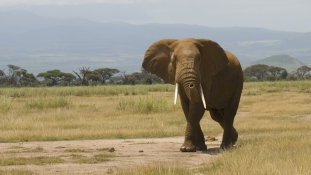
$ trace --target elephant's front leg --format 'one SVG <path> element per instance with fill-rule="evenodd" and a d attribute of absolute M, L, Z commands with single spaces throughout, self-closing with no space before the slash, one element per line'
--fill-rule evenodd
<path fill-rule="evenodd" d="M 181 96 L 181 102 L 184 113 L 187 121 L 187 125 L 185 133 L 185 139 L 180 151 L 185 152 L 194 152 L 197 150 L 206 150 L 207 148 L 205 144 L 204 136 L 199 123 L 205 111 L 204 107 L 202 102 L 193 103 L 188 100 L 187 98 L 183 98 L 183 96 Z"/>

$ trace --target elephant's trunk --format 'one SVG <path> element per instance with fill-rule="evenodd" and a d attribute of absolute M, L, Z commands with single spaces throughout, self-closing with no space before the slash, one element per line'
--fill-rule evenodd
<path fill-rule="evenodd" d="M 184 63 L 181 70 L 179 72 L 178 77 L 176 77 L 176 86 L 175 93 L 174 104 L 176 104 L 179 86 L 178 88 L 178 85 L 182 85 L 179 87 L 183 90 L 187 97 L 191 102 L 199 102 L 201 99 L 202 101 L 205 109 L 206 107 L 206 105 L 204 96 L 201 84 L 200 83 L 200 76 L 199 72 L 195 69 L 194 70 L 194 65 L 195 64 L 187 62 L 189 63 Z"/>
<path fill-rule="evenodd" d="M 192 64 L 190 63 L 183 65 L 184 66 L 182 70 L 181 70 L 178 79 L 177 77 L 177 82 L 180 84 L 189 100 L 192 102 L 199 102 L 201 98 L 200 93 L 200 76 L 198 72 L 193 67 L 193 62 Z"/>
<path fill-rule="evenodd" d="M 196 102 L 200 101 L 200 96 L 199 89 L 196 82 L 186 82 L 188 83 L 184 83 L 183 86 L 186 94 L 188 98 L 191 102 Z"/>

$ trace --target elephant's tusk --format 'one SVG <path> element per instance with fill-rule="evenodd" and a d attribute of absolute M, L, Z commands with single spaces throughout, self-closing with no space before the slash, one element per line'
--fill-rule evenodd
<path fill-rule="evenodd" d="M 205 99 L 202 88 L 202 85 L 200 84 L 201 97 L 203 102 L 204 107 L 206 110 L 206 104 Z"/>
<path fill-rule="evenodd" d="M 178 90 L 178 83 L 176 83 L 175 91 L 174 104 L 175 106 L 177 102 Z"/>

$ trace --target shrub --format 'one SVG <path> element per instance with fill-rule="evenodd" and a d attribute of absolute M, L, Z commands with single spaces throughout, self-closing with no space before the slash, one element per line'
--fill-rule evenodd
<path fill-rule="evenodd" d="M 9 111 L 11 107 L 11 103 L 8 98 L 2 97 L 0 100 L 0 111 L 5 112 Z"/>
<path fill-rule="evenodd" d="M 72 102 L 67 99 L 63 97 L 58 97 L 54 98 L 34 98 L 29 101 L 25 103 L 26 108 L 35 109 L 55 108 L 68 108 L 73 106 Z"/>
<path fill-rule="evenodd" d="M 118 110 L 125 111 L 129 111 L 133 113 L 142 113 L 147 114 L 151 113 L 164 112 L 170 112 L 174 110 L 176 108 L 172 105 L 174 104 L 170 105 L 168 104 L 166 99 L 162 97 L 154 97 L 150 96 L 142 97 L 135 97 L 131 96 L 128 98 L 120 98 L 117 108 Z"/>

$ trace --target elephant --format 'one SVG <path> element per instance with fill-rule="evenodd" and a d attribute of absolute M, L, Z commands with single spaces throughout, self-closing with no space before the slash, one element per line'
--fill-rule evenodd
<path fill-rule="evenodd" d="M 198 150 L 207 150 L 205 143 L 204 135 L 200 126 L 200 122 L 206 110 L 209 111 L 211 118 L 215 121 L 219 123 L 223 130 L 223 135 L 222 142 L 220 146 L 221 149 L 227 149 L 233 146 L 236 142 L 238 138 L 238 133 L 233 125 L 235 116 L 238 108 L 243 87 L 243 71 L 237 57 L 230 52 L 223 50 L 221 46 L 214 41 L 207 39 L 202 39 L 187 38 L 183 39 L 162 39 L 152 44 L 145 53 L 142 65 L 144 69 L 161 78 L 167 83 L 176 85 L 174 104 L 176 104 L 177 96 L 179 95 L 182 108 L 187 122 L 184 141 L 180 149 L 181 152 L 194 152 Z"/>

